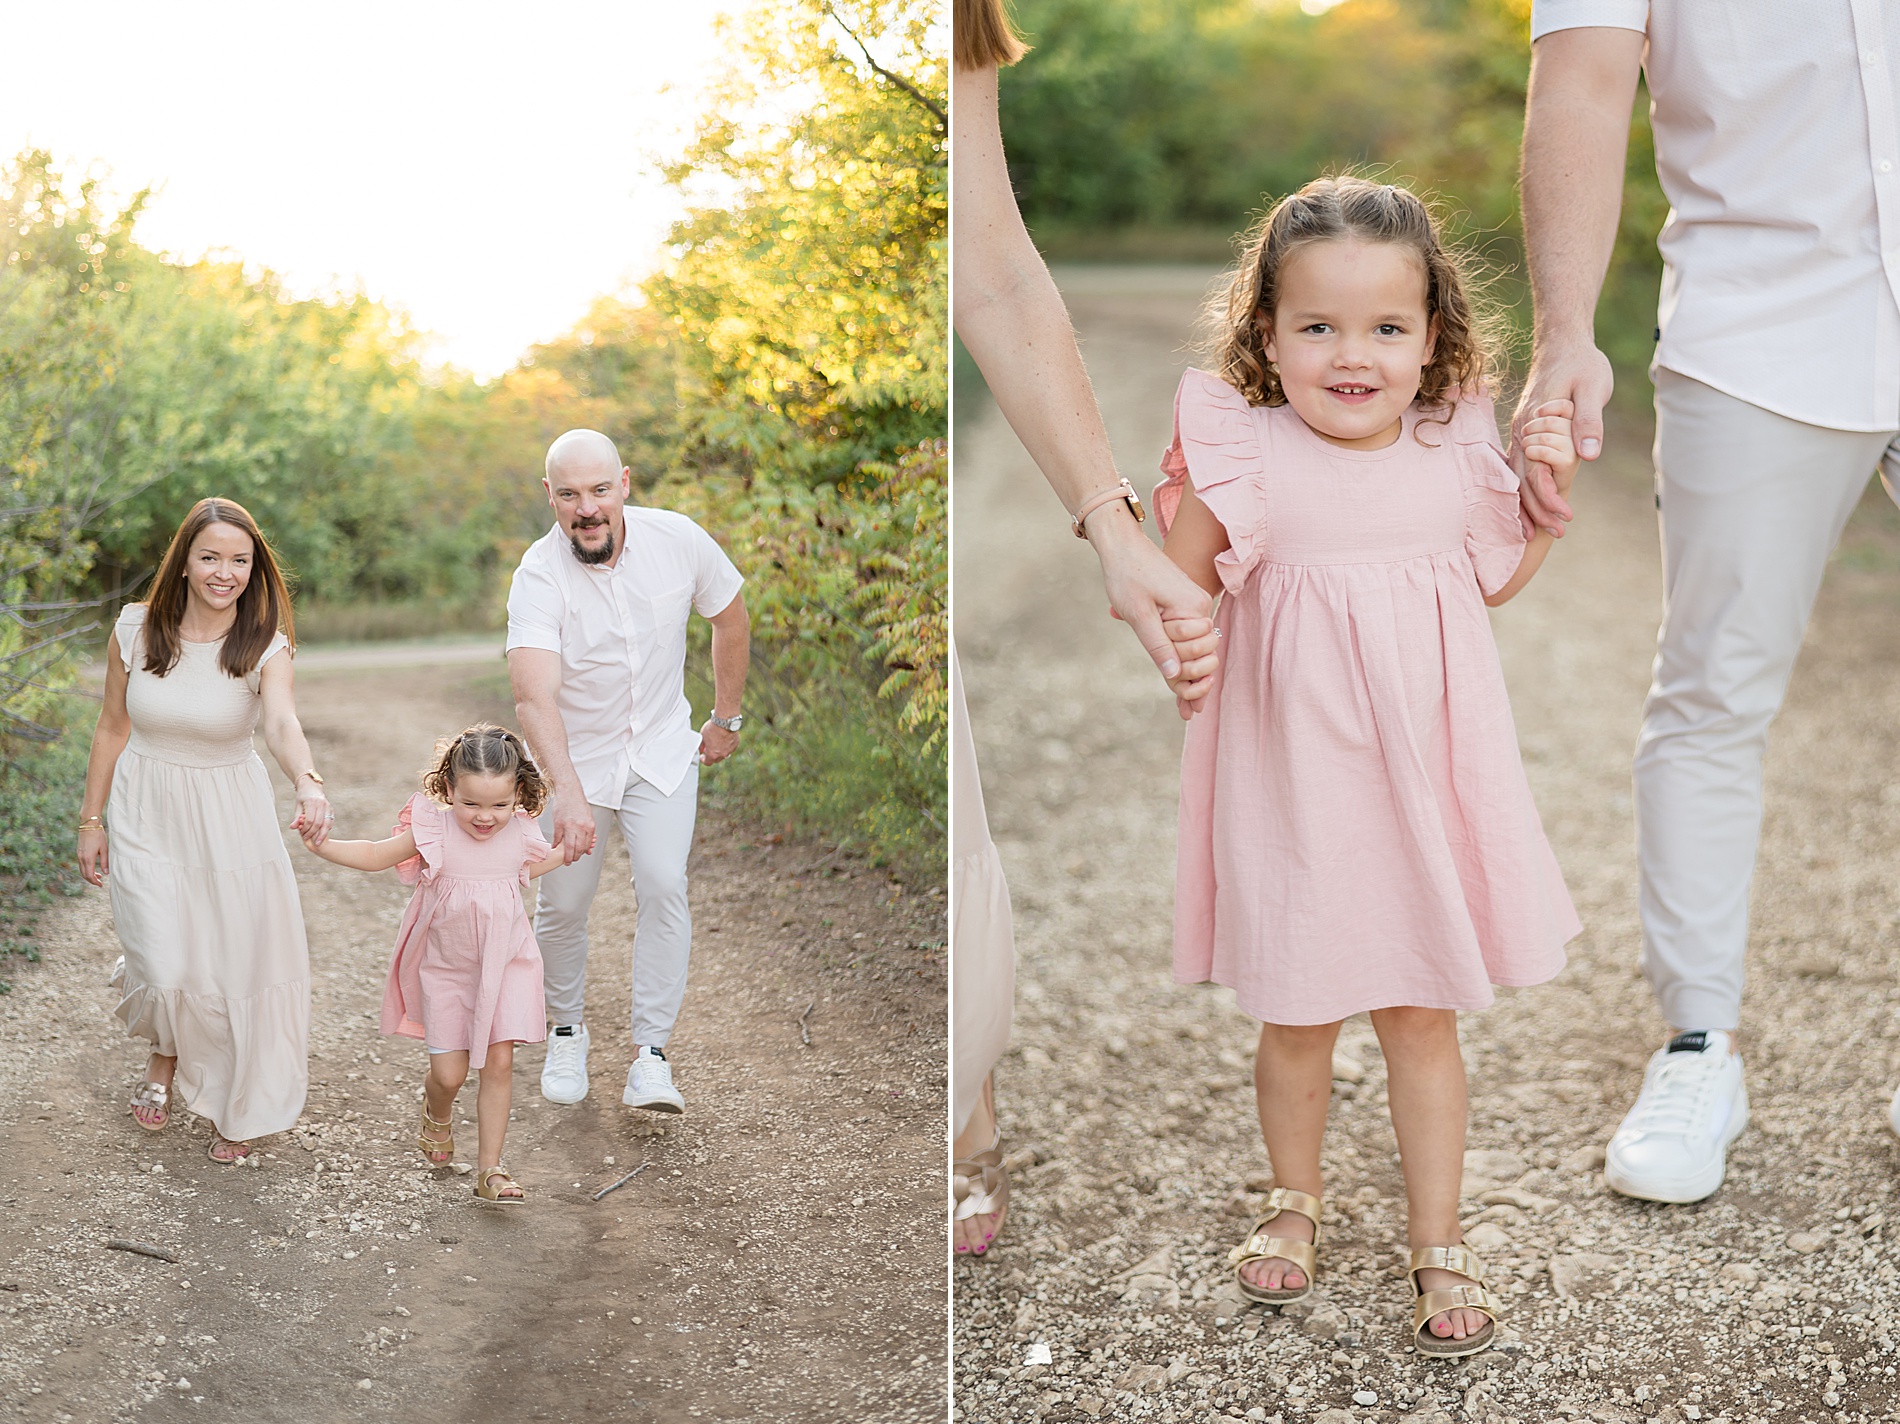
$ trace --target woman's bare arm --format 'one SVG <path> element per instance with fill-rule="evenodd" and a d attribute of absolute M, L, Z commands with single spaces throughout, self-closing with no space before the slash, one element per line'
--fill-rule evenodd
<path fill-rule="evenodd" d="M 333 815 L 322 786 L 309 775 L 315 766 L 295 708 L 293 657 L 288 648 L 264 662 L 260 672 L 260 689 L 262 700 L 262 728 L 267 746 L 287 778 L 292 782 L 298 813 L 293 825 L 312 849 L 319 848 L 328 836 Z"/>
<path fill-rule="evenodd" d="M 98 816 L 102 821 L 83 825 L 78 832 L 78 859 L 81 876 L 91 885 L 100 886 L 109 872 L 108 838 L 102 823 L 117 762 L 129 739 L 130 722 L 126 699 L 129 676 L 123 662 L 115 630 L 109 638 L 106 653 L 106 679 L 104 699 L 91 744 L 84 791 L 77 821 L 85 823 Z"/>

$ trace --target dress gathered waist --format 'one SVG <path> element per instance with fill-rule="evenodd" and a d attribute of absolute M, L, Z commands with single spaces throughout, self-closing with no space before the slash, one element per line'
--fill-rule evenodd
<path fill-rule="evenodd" d="M 1302 559 L 1262 555 L 1257 563 L 1259 568 L 1380 568 L 1412 563 L 1450 559 L 1470 560 L 1468 551 L 1462 547 L 1427 550 L 1383 559 L 1355 559 L 1322 558 Z"/>
<path fill-rule="evenodd" d="M 142 737 L 135 729 L 128 739 L 125 750 L 149 761 L 195 769 L 211 769 L 262 762 L 248 736 L 243 743 L 205 745 L 186 751 L 173 746 L 159 745 Z"/>

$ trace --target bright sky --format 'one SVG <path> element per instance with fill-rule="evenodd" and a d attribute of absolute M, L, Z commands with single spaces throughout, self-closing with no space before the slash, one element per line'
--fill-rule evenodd
<path fill-rule="evenodd" d="M 430 354 L 488 377 L 507 368 L 528 345 L 568 330 L 595 297 L 651 270 L 680 199 L 661 180 L 652 159 L 677 152 L 698 111 L 697 94 L 716 55 L 711 21 L 731 0 L 332 0 L 266 4 L 253 0 L 99 0 L 83 7 L 9 4 L 0 52 L 0 161 L 28 147 L 48 148 L 74 178 L 89 164 L 104 164 L 114 193 L 157 187 L 138 230 L 146 244 L 189 260 L 216 249 L 283 273 L 298 294 L 360 285 L 439 337 Z"/>

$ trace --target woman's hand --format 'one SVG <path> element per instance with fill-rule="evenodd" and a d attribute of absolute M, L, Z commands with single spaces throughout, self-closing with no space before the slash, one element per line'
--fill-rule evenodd
<path fill-rule="evenodd" d="M 102 886 L 109 871 L 108 836 L 103 826 L 92 824 L 81 828 L 78 833 L 77 848 L 78 866 L 83 879 L 95 887 Z"/>
<path fill-rule="evenodd" d="M 321 786 L 305 777 L 301 777 L 297 789 L 297 813 L 291 825 L 313 851 L 328 838 L 334 822 L 334 813 Z"/>
<path fill-rule="evenodd" d="M 1212 597 L 1143 535 L 1130 517 L 1091 519 L 1090 538 L 1101 562 L 1105 586 L 1114 616 L 1130 624 L 1176 697 L 1182 719 L 1191 718 L 1211 690 L 1218 665 L 1218 644 L 1211 619 Z"/>

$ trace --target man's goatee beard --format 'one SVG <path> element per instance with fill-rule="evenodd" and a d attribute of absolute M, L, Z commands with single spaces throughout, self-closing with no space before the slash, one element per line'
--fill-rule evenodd
<path fill-rule="evenodd" d="M 611 526 L 607 526 L 607 537 L 604 543 L 597 549 L 590 550 L 584 547 L 576 536 L 570 534 L 570 544 L 576 558 L 581 562 L 587 564 L 602 564 L 611 560 L 616 550 Z"/>

